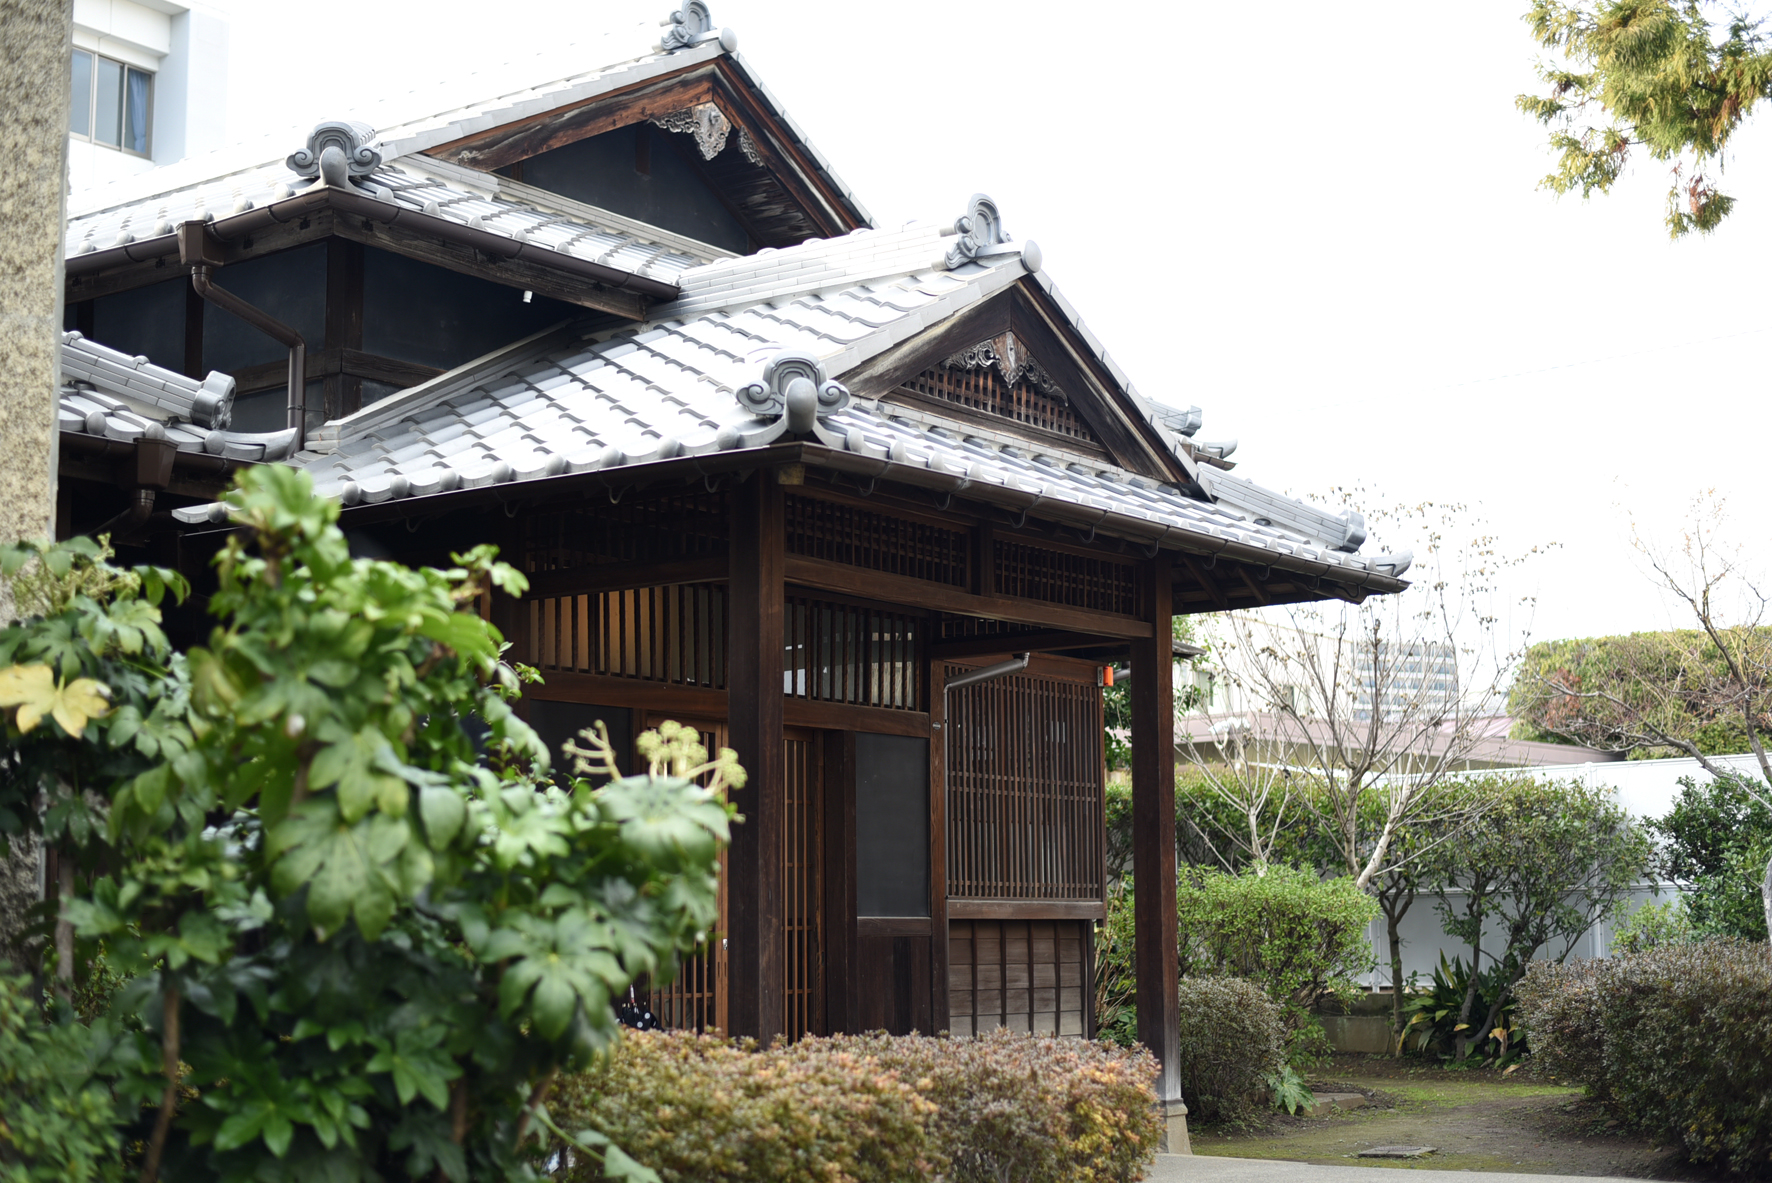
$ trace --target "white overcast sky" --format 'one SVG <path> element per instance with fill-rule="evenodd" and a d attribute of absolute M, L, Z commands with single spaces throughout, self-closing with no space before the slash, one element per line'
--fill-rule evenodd
<path fill-rule="evenodd" d="M 1541 638 L 1622 632 L 1680 623 L 1634 561 L 1629 529 L 1672 539 L 1692 495 L 1712 487 L 1730 498 L 1737 539 L 1758 562 L 1768 551 L 1767 256 L 1772 219 L 1772 137 L 1751 124 L 1725 177 L 1739 210 L 1711 240 L 1670 243 L 1660 223 L 1666 171 L 1647 161 L 1608 198 L 1558 200 L 1534 187 L 1551 164 L 1543 132 L 1514 111 L 1513 95 L 1534 85 L 1524 0 L 1455 5 L 1403 0 L 1154 5 L 936 0 L 836 4 L 811 0 L 712 0 L 713 17 L 882 225 L 953 218 L 974 190 L 993 195 L 1015 237 L 1040 242 L 1048 272 L 1147 396 L 1205 408 L 1204 439 L 1239 438 L 1239 474 L 1306 497 L 1358 482 L 1392 500 L 1468 503 L 1510 552 L 1560 544 L 1510 588 L 1539 598 L 1531 632 Z M 231 0 L 230 130 L 236 136 L 328 117 L 411 117 L 606 64 L 609 28 L 629 28 L 669 12 L 672 0 L 425 0 L 308 0 L 294 21 L 287 5 Z"/>

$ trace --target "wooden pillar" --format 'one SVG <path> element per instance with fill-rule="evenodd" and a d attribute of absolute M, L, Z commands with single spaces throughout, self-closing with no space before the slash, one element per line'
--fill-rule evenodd
<path fill-rule="evenodd" d="M 1186 1126 L 1178 1073 L 1178 978 L 1176 898 L 1172 618 L 1173 596 L 1169 555 L 1161 554 L 1139 567 L 1145 618 L 1153 624 L 1153 636 L 1134 640 L 1131 647 L 1131 730 L 1134 852 L 1136 1008 L 1139 1038 L 1159 1059 L 1158 1097 L 1168 1119 L 1168 1151 L 1186 1152 Z"/>
<path fill-rule="evenodd" d="M 325 345 L 328 350 L 361 351 L 363 347 L 364 313 L 364 248 L 362 244 L 335 236 L 327 239 L 327 283 L 325 317 Z M 362 379 L 342 372 L 327 374 L 324 380 L 324 414 L 328 420 L 353 414 L 362 408 Z"/>
<path fill-rule="evenodd" d="M 782 827 L 784 812 L 785 761 L 783 727 L 785 530 L 782 492 L 772 469 L 754 473 L 733 489 L 730 533 L 728 716 L 730 741 L 749 777 L 746 787 L 732 796 L 745 821 L 734 828 L 729 858 L 729 1019 L 732 1036 L 752 1036 L 766 1044 L 779 1033 L 783 1012 Z"/>
<path fill-rule="evenodd" d="M 947 865 L 947 805 L 945 697 L 942 692 L 945 664 L 940 658 L 925 661 L 925 698 L 931 723 L 929 743 L 929 874 L 930 908 L 931 1024 L 934 1031 L 949 1030 L 951 1021 L 950 992 L 950 953 L 946 902 L 948 894 Z M 940 630 L 938 620 L 932 620 L 929 625 L 932 632 Z"/>

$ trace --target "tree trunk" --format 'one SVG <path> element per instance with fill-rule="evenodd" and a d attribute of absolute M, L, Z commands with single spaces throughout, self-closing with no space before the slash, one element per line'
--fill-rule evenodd
<path fill-rule="evenodd" d="M 56 993 L 61 1002 L 71 1007 L 75 972 L 75 947 L 73 925 L 66 915 L 75 893 L 75 866 L 71 850 L 56 851 L 57 885 L 59 906 L 54 935 L 54 942 L 57 962 L 56 971 Z"/>
<path fill-rule="evenodd" d="M 1395 1039 L 1394 1056 L 1400 1058 L 1403 1052 L 1402 1039 L 1404 1032 L 1402 993 L 1402 965 L 1401 942 L 1399 930 L 1399 916 L 1387 909 L 1387 933 L 1389 945 L 1392 992 L 1392 1028 Z"/>
<path fill-rule="evenodd" d="M 1761 888 L 1763 908 L 1765 913 L 1769 941 L 1772 941 L 1772 860 L 1769 860 Z"/>

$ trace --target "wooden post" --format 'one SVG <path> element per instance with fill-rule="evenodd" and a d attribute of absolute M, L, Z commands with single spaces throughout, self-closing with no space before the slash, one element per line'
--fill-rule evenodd
<path fill-rule="evenodd" d="M 1131 728 L 1133 801 L 1136 1003 L 1139 1039 L 1159 1058 L 1158 1098 L 1167 1119 L 1166 1151 L 1187 1153 L 1185 1111 L 1180 1091 L 1178 1064 L 1178 987 L 1175 838 L 1172 617 L 1173 595 L 1169 555 L 1160 554 L 1140 566 L 1141 598 L 1154 633 L 1131 643 Z"/>
<path fill-rule="evenodd" d="M 364 320 L 364 248 L 362 244 L 338 237 L 327 239 L 327 281 L 325 319 L 325 346 L 328 350 L 359 351 L 363 348 Z M 325 418 L 331 419 L 351 415 L 362 408 L 362 378 L 340 372 L 327 375 L 324 381 Z"/>
<path fill-rule="evenodd" d="M 947 836 L 948 832 L 945 766 L 946 736 L 945 697 L 942 692 L 945 664 L 939 657 L 924 662 L 925 696 L 931 723 L 929 743 L 929 878 L 931 931 L 930 942 L 932 1025 L 935 1032 L 949 1030 L 951 1021 L 950 992 L 950 957 L 947 908 L 948 885 L 947 866 Z M 940 626 L 932 621 L 929 627 L 933 630 Z"/>
<path fill-rule="evenodd" d="M 778 1034 L 783 1012 L 782 911 L 781 880 L 785 774 L 783 725 L 785 524 L 782 492 L 771 469 L 753 474 L 733 490 L 730 533 L 728 712 L 730 741 L 748 775 L 747 786 L 732 797 L 745 822 L 735 827 L 729 858 L 729 1018 L 732 1036 L 753 1036 L 766 1045 Z"/>

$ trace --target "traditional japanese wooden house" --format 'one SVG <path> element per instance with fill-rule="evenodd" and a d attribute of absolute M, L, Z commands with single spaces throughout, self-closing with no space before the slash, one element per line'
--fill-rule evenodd
<path fill-rule="evenodd" d="M 185 162 L 75 202 L 69 230 L 60 528 L 96 530 L 199 574 L 225 518 L 213 502 L 238 464 L 285 463 L 309 470 L 361 552 L 423 562 L 489 540 L 530 574 L 529 595 L 488 605 L 520 659 L 542 670 L 527 717 L 553 743 L 600 719 L 621 739 L 670 717 L 736 749 L 751 775 L 725 871 L 723 924 L 652 1004 L 667 1023 L 763 1037 L 871 1029 L 1093 1033 L 1091 926 L 1105 915 L 1101 671 L 1131 661 L 1138 881 L 1173 881 L 1172 619 L 1179 614 L 1400 591 L 1408 556 L 1361 556 L 1362 521 L 1277 495 L 1230 471 L 1232 445 L 1199 440 L 1200 411 L 1140 396 L 987 196 L 975 196 L 949 221 L 880 229 L 770 96 L 698 0 L 690 0 L 650 53 L 531 90 L 375 132 L 345 120 L 322 124 L 283 161 Z M 1162 1093 L 1177 1114 L 1174 894 L 1138 895 L 1139 1030 L 1165 1063 Z"/>

